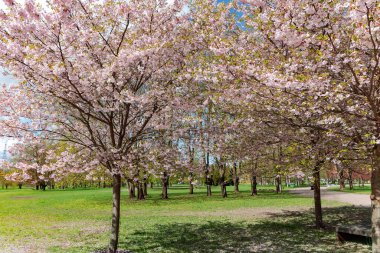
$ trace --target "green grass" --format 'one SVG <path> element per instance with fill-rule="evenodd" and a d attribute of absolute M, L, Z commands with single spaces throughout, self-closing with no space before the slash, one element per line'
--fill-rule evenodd
<path fill-rule="evenodd" d="M 356 252 L 370 252 L 368 246 L 349 243 L 337 246 L 332 226 L 340 222 L 354 222 L 358 219 L 367 222 L 369 210 L 364 208 L 344 207 L 340 203 L 323 201 L 326 222 L 330 225 L 331 230 L 324 231 L 313 229 L 312 199 L 286 193 L 275 194 L 272 187 L 259 188 L 259 196 L 251 197 L 249 193 L 249 185 L 241 185 L 241 193 L 236 194 L 232 192 L 232 187 L 228 187 L 229 194 L 227 199 L 221 198 L 219 186 L 214 188 L 212 197 L 207 197 L 204 188 L 197 188 L 194 195 L 189 195 L 186 186 L 177 186 L 169 189 L 169 200 L 160 200 L 160 188 L 149 189 L 149 197 L 143 201 L 129 200 L 125 188 L 122 192 L 122 213 L 120 237 L 120 247 L 135 252 L 295 252 L 345 252 L 349 249 Z M 111 189 L 106 189 L 37 191 L 30 189 L 0 190 L 0 252 L 92 252 L 107 247 L 111 212 Z M 279 212 L 286 208 L 288 212 Z M 358 215 L 356 220 L 354 214 Z"/>
<path fill-rule="evenodd" d="M 371 186 L 369 185 L 365 185 L 364 187 L 354 186 L 354 189 L 352 190 L 349 189 L 349 186 L 345 186 L 347 187 L 341 191 L 351 193 L 365 194 L 370 195 L 371 193 Z M 333 186 L 335 187 L 330 187 L 329 190 L 336 191 L 340 191 L 339 186 Z"/>

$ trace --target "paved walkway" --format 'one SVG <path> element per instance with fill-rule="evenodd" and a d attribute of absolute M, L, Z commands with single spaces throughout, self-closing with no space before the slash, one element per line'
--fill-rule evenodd
<path fill-rule="evenodd" d="M 334 191 L 330 191 L 325 187 L 321 187 L 321 195 L 322 199 L 327 200 L 332 200 L 350 204 L 357 206 L 371 206 L 371 203 L 369 195 L 363 194 L 348 193 L 344 192 Z M 289 191 L 290 193 L 303 195 L 304 196 L 313 197 L 313 190 L 310 190 L 310 187 L 306 188 L 298 188 L 290 190 Z"/>

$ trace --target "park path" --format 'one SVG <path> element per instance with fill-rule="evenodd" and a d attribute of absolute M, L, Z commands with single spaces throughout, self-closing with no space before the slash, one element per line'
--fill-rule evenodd
<path fill-rule="evenodd" d="M 363 194 L 350 193 L 335 191 L 331 191 L 329 190 L 325 187 L 321 187 L 321 195 L 322 199 L 326 200 L 330 200 L 337 201 L 350 204 L 357 206 L 371 206 L 371 203 L 369 195 Z M 306 188 L 300 188 L 289 190 L 290 193 L 302 195 L 302 196 L 313 197 L 313 190 L 310 190 L 310 187 Z"/>

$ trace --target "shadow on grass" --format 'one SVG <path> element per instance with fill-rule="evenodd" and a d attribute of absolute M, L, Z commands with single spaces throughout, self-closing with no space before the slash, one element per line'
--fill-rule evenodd
<path fill-rule="evenodd" d="M 239 220 L 206 221 L 200 224 L 188 223 L 179 223 L 175 222 L 163 225 L 157 225 L 149 230 L 143 230 L 136 231 L 120 243 L 120 248 L 127 248 L 135 252 L 211 252 L 280 252 L 284 253 L 289 252 L 332 252 L 337 253 L 342 252 L 370 252 L 370 246 L 361 244 L 349 243 L 341 245 L 337 243 L 333 228 L 340 223 L 345 224 L 369 224 L 370 220 L 370 209 L 362 207 L 338 207 L 324 209 L 324 216 L 327 226 L 327 230 L 318 230 L 313 227 L 314 216 L 311 210 L 304 212 L 287 212 L 283 214 L 269 215 L 269 218 L 262 219 L 255 222 L 247 222 Z"/>

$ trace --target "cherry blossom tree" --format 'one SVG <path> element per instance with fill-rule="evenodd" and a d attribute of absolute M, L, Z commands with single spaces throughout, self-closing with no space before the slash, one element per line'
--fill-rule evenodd
<path fill-rule="evenodd" d="M 7 10 L 1 12 L 1 24 L 0 61 L 21 83 L 3 91 L 2 115 L 8 118 L 1 122 L 8 134 L 20 134 L 24 131 L 31 131 L 39 137 L 67 141 L 76 147 L 78 158 L 69 160 L 74 161 L 86 156 L 108 169 L 113 178 L 113 199 L 111 236 L 108 252 L 116 252 L 119 238 L 120 206 L 121 168 L 128 168 L 127 157 L 132 147 L 144 137 L 147 129 L 160 125 L 154 123 L 179 102 L 172 97 L 186 90 L 175 88 L 186 83 L 177 81 L 177 77 L 184 68 L 188 56 L 196 52 L 196 43 L 190 43 L 193 32 L 188 14 L 182 12 L 187 1 L 175 1 L 172 5 L 163 0 L 107 1 L 101 2 L 89 0 L 49 1 L 44 7 L 31 0 L 23 4 L 13 0 L 6 0 Z M 19 121 L 20 117 L 28 118 L 28 121 Z"/>
<path fill-rule="evenodd" d="M 313 96 L 321 96 L 320 89 L 324 90 L 324 96 L 328 96 L 333 103 L 327 108 L 332 114 L 328 121 L 342 123 L 339 132 L 350 136 L 355 142 L 364 144 L 372 155 L 372 192 L 371 196 L 372 204 L 372 230 L 373 252 L 379 252 L 380 236 L 380 189 L 380 161 L 380 148 L 378 141 L 380 133 L 379 126 L 379 84 L 378 80 L 379 57 L 378 26 L 379 2 L 370 0 L 317 2 L 319 1 L 254 1 L 244 0 L 238 7 L 243 13 L 244 24 L 251 33 L 247 37 L 252 42 L 251 49 L 256 54 L 256 62 L 250 61 L 245 69 L 246 75 L 253 80 L 266 85 L 278 87 L 313 87 L 314 92 Z"/>
<path fill-rule="evenodd" d="M 14 182 L 18 185 L 19 189 L 22 189 L 23 184 L 26 182 L 27 178 L 25 178 L 22 172 L 13 170 L 9 174 L 5 176 L 5 179 L 9 181 Z"/>
<path fill-rule="evenodd" d="M 48 155 L 55 151 L 53 145 L 45 141 L 41 141 L 40 139 L 34 138 L 30 140 L 25 140 L 16 144 L 11 147 L 10 152 L 12 157 L 10 162 L 5 162 L 5 166 L 9 168 L 13 168 L 18 170 L 19 176 L 18 178 L 22 178 L 24 182 L 26 182 L 35 186 L 36 190 L 40 189 L 45 190 L 47 185 L 54 188 L 54 175 L 53 168 L 48 165 L 52 162 Z M 12 178 L 15 179 L 10 181 L 18 181 L 16 176 Z"/>
<path fill-rule="evenodd" d="M 376 135 L 371 129 L 376 121 L 368 117 L 367 110 L 372 104 L 366 105 L 364 101 L 376 101 L 376 97 L 369 98 L 362 94 L 355 94 L 355 90 L 360 92 L 362 84 L 356 72 L 372 70 L 367 61 L 363 62 L 363 69 L 354 69 L 342 59 L 347 49 L 354 51 L 349 57 L 355 57 L 356 62 L 361 62 L 366 56 L 365 49 L 358 55 L 355 38 L 362 37 L 368 39 L 362 45 L 372 45 L 374 40 L 369 36 L 357 35 L 356 32 L 369 33 L 362 23 L 368 22 L 371 29 L 374 14 L 377 10 L 377 4 L 372 1 L 357 1 L 344 5 L 340 2 L 328 3 L 318 3 L 314 1 L 232 1 L 228 4 L 217 8 L 219 12 L 198 23 L 203 24 L 212 23 L 210 32 L 202 35 L 208 43 L 209 53 L 205 56 L 203 65 L 194 70 L 209 84 L 209 89 L 236 104 L 242 104 L 242 101 L 253 101 L 255 111 L 259 110 L 270 115 L 262 120 L 270 127 L 276 126 L 278 136 L 284 133 L 278 126 L 285 125 L 290 126 L 295 134 L 306 137 L 302 156 L 306 157 L 304 165 L 313 168 L 314 181 L 318 183 L 320 179 L 320 171 L 327 158 L 340 149 L 334 144 L 341 144 L 335 141 L 343 136 L 361 144 L 366 143 L 370 150 Z M 322 226 L 319 186 L 315 188 L 316 215 L 317 228 Z M 356 123 L 355 117 L 369 120 L 368 124 Z M 359 20 L 360 12 L 367 13 L 367 18 Z M 236 8 L 242 13 L 241 18 L 236 16 Z M 229 20 L 228 26 L 218 20 Z M 334 43 L 338 43 L 343 47 L 338 50 Z M 340 30 L 341 24 L 347 28 L 344 32 Z M 303 142 L 296 138 L 291 141 Z M 280 154 L 277 159 L 282 164 Z M 372 224 L 377 224 L 376 217 Z M 377 89 L 370 87 L 371 92 Z M 285 138 L 279 138 L 282 143 Z M 221 92 L 227 88 L 228 92 Z M 248 102 L 242 106 L 249 106 Z M 232 20 L 227 18 L 233 16 Z"/>

